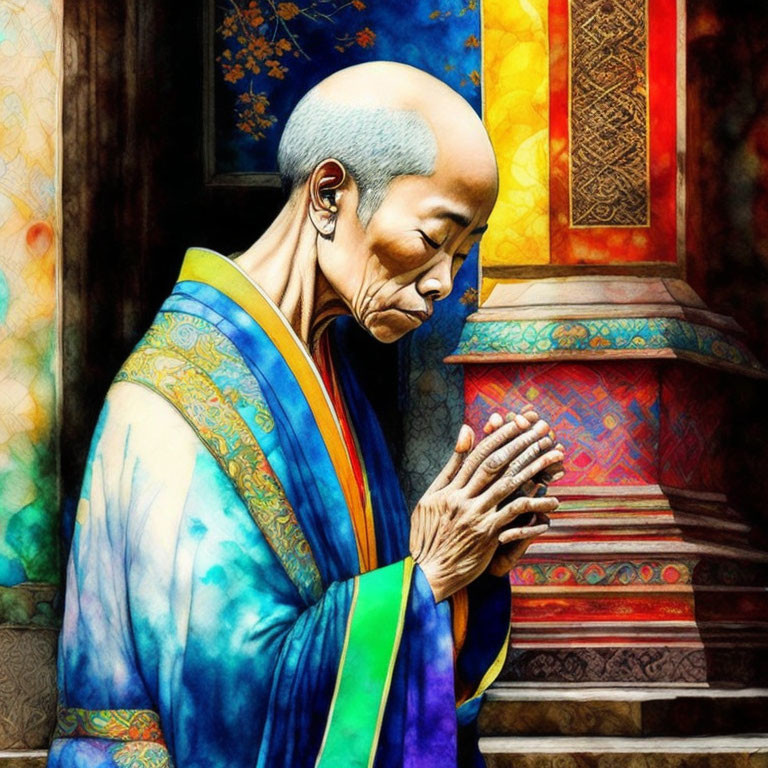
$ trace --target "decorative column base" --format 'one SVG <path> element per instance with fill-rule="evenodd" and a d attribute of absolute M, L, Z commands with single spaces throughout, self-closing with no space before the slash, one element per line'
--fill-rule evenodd
<path fill-rule="evenodd" d="M 768 683 L 768 554 L 752 545 L 750 527 L 726 499 L 723 446 L 729 426 L 726 397 L 733 383 L 732 374 L 764 376 L 765 372 L 750 354 L 734 321 L 709 312 L 684 282 L 664 279 L 592 277 L 555 279 L 498 286 L 486 305 L 467 322 L 457 352 L 448 360 L 465 363 L 466 419 L 476 428 L 494 411 L 518 410 L 529 401 L 550 421 L 567 450 L 567 478 L 553 492 L 563 501 L 547 534 L 534 544 L 512 575 L 513 607 L 510 655 L 500 679 L 554 684 L 689 685 Z"/>
<path fill-rule="evenodd" d="M 57 694 L 56 683 L 56 655 L 59 621 L 56 604 L 58 589 L 57 585 L 26 582 L 13 587 L 0 587 L 0 765 L 44 765 L 44 753 L 39 751 L 48 747 L 55 723 Z"/>

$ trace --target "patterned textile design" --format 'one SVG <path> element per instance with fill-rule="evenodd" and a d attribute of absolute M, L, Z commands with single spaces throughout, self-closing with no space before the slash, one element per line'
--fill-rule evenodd
<path fill-rule="evenodd" d="M 232 358 L 209 357 L 201 362 L 206 370 L 193 365 L 185 356 L 189 349 L 198 347 L 209 352 L 225 341 L 213 327 L 200 320 L 194 324 L 185 316 L 168 313 L 157 318 L 161 328 L 154 331 L 155 337 L 169 342 L 168 348 L 152 349 L 150 340 L 142 341 L 120 371 L 115 381 L 130 381 L 146 386 L 164 397 L 185 417 L 230 479 L 248 508 L 255 521 L 304 599 L 316 601 L 322 593 L 321 578 L 310 549 L 280 484 L 253 435 L 229 398 L 212 381 L 209 373 L 232 364 Z M 177 346 L 173 341 L 178 337 L 185 339 L 186 348 Z M 196 335 L 210 335 L 210 340 L 192 338 Z"/>
<path fill-rule="evenodd" d="M 164 746 L 149 742 L 138 741 L 114 746 L 109 749 L 114 764 L 120 768 L 172 768 L 171 760 L 167 750 Z"/>
<path fill-rule="evenodd" d="M 180 274 L 178 288 L 187 282 L 194 295 L 197 291 L 193 284 L 209 287 L 242 309 L 258 327 L 257 335 L 264 334 L 287 364 L 301 391 L 300 399 L 308 404 L 311 414 L 305 416 L 314 419 L 324 442 L 343 493 L 347 507 L 353 516 L 357 514 L 364 515 L 359 492 L 346 447 L 333 410 L 316 367 L 312 362 L 303 343 L 297 337 L 285 319 L 267 298 L 233 262 L 220 254 L 204 249 L 192 248 L 187 251 Z M 363 554 L 358 541 L 358 553 Z M 203 309 L 201 316 L 206 316 Z"/>
<path fill-rule="evenodd" d="M 575 0 L 571 4 L 571 220 L 572 226 L 632 226 L 648 224 L 649 208 L 648 166 L 647 51 L 646 0 Z"/>
<path fill-rule="evenodd" d="M 587 562 L 555 563 L 547 562 L 542 563 L 532 562 L 530 556 L 526 561 L 511 572 L 512 586 L 662 586 L 670 584 L 691 584 L 695 561 L 673 562 L 645 561 Z"/>
<path fill-rule="evenodd" d="M 762 366 L 744 345 L 714 328 L 696 325 L 673 318 L 617 318 L 577 321 L 503 321 L 467 322 L 454 355 L 482 355 L 501 354 L 534 356 L 563 351 L 590 352 L 660 350 L 666 349 L 688 353 L 720 363 L 747 368 L 757 373 L 763 371 Z"/>
<path fill-rule="evenodd" d="M 568 485 L 648 484 L 657 481 L 657 445 L 659 422 L 658 375 L 648 364 L 627 362 L 605 363 L 598 366 L 575 364 L 500 365 L 494 366 L 466 366 L 467 422 L 477 429 L 493 411 L 519 410 L 524 403 L 533 403 L 541 413 L 549 419 L 559 438 L 567 448 L 566 468 Z"/>
<path fill-rule="evenodd" d="M 59 100 L 62 1 L 58 0 L 31 0 L 0 3 L 0 226 L 0 585 L 11 586 L 27 581 L 59 583 L 57 466 L 58 462 L 57 395 L 59 361 L 57 319 L 57 267 L 59 248 L 58 158 L 60 113 Z"/>
<path fill-rule="evenodd" d="M 143 345 L 153 349 L 175 349 L 215 380 L 225 399 L 241 410 L 246 409 L 261 430 L 268 433 L 274 428 L 274 422 L 258 383 L 250 372 L 233 343 L 224 335 L 216 331 L 211 324 L 193 315 L 179 312 L 163 312 L 144 337 Z"/>
<path fill-rule="evenodd" d="M 58 713 L 56 727 L 53 738 L 85 737 L 110 739 L 120 741 L 130 741 L 151 742 L 161 745 L 165 745 L 158 714 L 151 710 L 112 709 L 108 710 L 89 710 L 77 708 L 61 708 Z"/>

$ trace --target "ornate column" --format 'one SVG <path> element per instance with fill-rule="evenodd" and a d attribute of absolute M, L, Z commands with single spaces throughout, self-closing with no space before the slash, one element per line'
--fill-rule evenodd
<path fill-rule="evenodd" d="M 489 765 L 551 765 L 534 757 L 560 754 L 558 765 L 633 765 L 631 754 L 660 752 L 659 765 L 709 765 L 707 756 L 724 751 L 722 766 L 748 750 L 742 743 L 649 743 L 646 739 L 768 730 L 768 722 L 757 725 L 749 707 L 764 709 L 765 691 L 748 694 L 732 689 L 768 683 L 768 554 L 755 544 L 750 525 L 726 498 L 726 453 L 731 425 L 727 400 L 742 376 L 765 377 L 767 372 L 748 350 L 742 331 L 731 318 L 711 312 L 685 281 L 685 11 L 677 0 L 486 0 L 483 5 L 484 113 L 500 161 L 501 195 L 481 251 L 481 303 L 465 324 L 459 345 L 448 361 L 464 364 L 466 419 L 478 428 L 493 410 L 514 410 L 531 401 L 551 421 L 567 451 L 567 475 L 555 492 L 562 502 L 550 528 L 513 573 L 512 633 L 507 664 L 480 717 Z M 670 700 L 678 698 L 700 721 L 670 715 Z M 732 692 L 712 694 L 712 686 L 728 686 Z M 609 751 L 616 762 L 598 762 Z M 524 737 L 547 734 L 549 742 Z M 609 735 L 624 745 L 611 747 Z"/>
<path fill-rule="evenodd" d="M 684 282 L 676 279 L 601 276 L 546 279 L 496 286 L 486 304 L 468 320 L 455 358 L 465 363 L 466 416 L 477 427 L 495 410 L 515 409 L 531 401 L 550 419 L 568 452 L 568 475 L 554 492 L 563 502 L 549 533 L 533 546 L 513 575 L 512 649 L 504 672 L 507 679 L 565 683 L 676 684 L 753 684 L 768 673 L 766 621 L 768 554 L 749 546 L 750 527 L 729 504 L 724 492 L 725 442 L 729 426 L 726 400 L 734 375 L 765 376 L 765 372 L 749 352 L 734 321 L 710 312 Z"/>

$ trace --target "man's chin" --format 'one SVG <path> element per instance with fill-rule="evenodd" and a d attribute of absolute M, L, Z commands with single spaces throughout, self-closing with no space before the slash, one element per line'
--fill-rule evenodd
<path fill-rule="evenodd" d="M 398 312 L 389 312 L 380 314 L 366 322 L 360 322 L 367 332 L 378 341 L 386 344 L 393 343 L 404 337 L 408 333 L 414 330 L 421 325 L 420 321 L 402 313 Z"/>
<path fill-rule="evenodd" d="M 381 311 L 371 313 L 366 317 L 356 318 L 358 323 L 375 339 L 383 344 L 391 344 L 420 326 L 423 322 L 414 313 L 402 311 L 398 309 L 386 309 Z"/>
<path fill-rule="evenodd" d="M 372 328 L 366 328 L 369 334 L 374 337 L 377 341 L 387 344 L 393 343 L 401 339 L 409 332 L 415 329 L 413 326 L 409 328 L 400 328 L 396 329 L 387 327 L 375 326 Z"/>

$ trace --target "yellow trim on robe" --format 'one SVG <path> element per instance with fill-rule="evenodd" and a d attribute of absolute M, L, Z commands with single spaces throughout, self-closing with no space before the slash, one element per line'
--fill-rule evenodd
<path fill-rule="evenodd" d="M 208 249 L 191 248 L 186 253 L 178 281 L 197 281 L 214 287 L 236 303 L 259 324 L 289 365 L 306 397 L 324 441 L 346 500 L 355 535 L 361 571 L 366 572 L 377 567 L 376 547 L 367 548 L 363 546 L 365 532 L 372 527 L 370 504 L 363 507 L 351 463 L 339 424 L 320 375 L 306 348 L 277 307 L 236 263 L 224 256 Z"/>
<path fill-rule="evenodd" d="M 509 624 L 504 643 L 497 656 L 494 661 L 485 673 L 473 695 L 468 698 L 467 701 L 477 698 L 493 683 L 500 673 L 507 657 L 511 628 Z"/>

